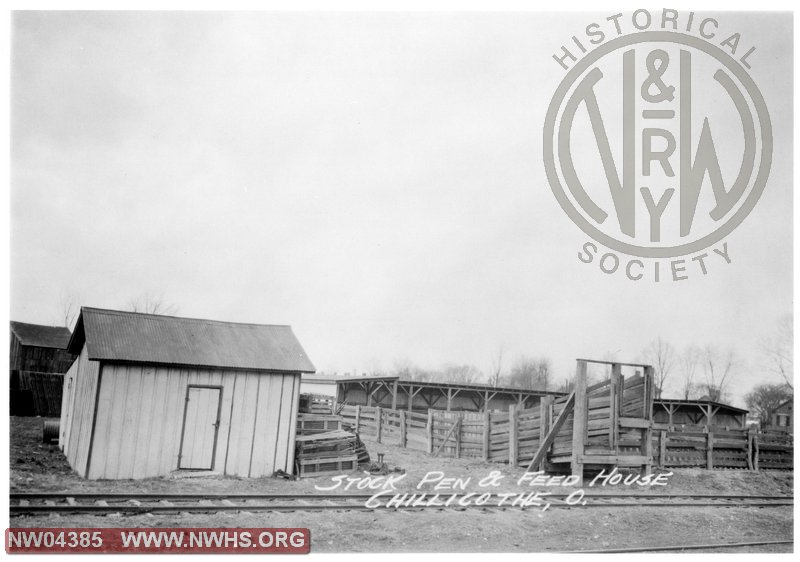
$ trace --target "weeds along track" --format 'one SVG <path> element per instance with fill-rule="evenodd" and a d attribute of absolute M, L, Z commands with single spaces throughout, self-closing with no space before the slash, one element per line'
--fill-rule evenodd
<path fill-rule="evenodd" d="M 371 500 L 371 494 L 192 494 L 14 493 L 10 494 L 10 514 L 14 516 L 48 514 L 111 514 L 250 512 L 413 510 L 539 510 L 546 509 L 710 507 L 729 508 L 767 508 L 793 506 L 793 496 L 653 494 L 644 495 L 624 494 L 587 494 L 577 502 L 566 494 L 553 494 L 541 497 L 541 501 L 524 505 L 520 502 L 514 504 L 510 498 L 504 501 L 495 494 L 483 503 L 476 503 L 477 494 L 448 494 L 431 503 L 432 494 L 394 492 Z M 387 508 L 387 503 L 393 498 L 393 494 L 406 495 L 402 502 L 396 500 Z"/>

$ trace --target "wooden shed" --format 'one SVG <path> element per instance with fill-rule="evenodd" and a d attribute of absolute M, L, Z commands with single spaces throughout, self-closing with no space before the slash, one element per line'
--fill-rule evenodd
<path fill-rule="evenodd" d="M 206 471 L 243 477 L 269 476 L 278 469 L 293 472 L 294 444 L 301 373 L 314 372 L 314 368 L 289 326 L 244 324 L 97 309 L 83 307 L 68 349 L 79 356 L 64 379 L 60 442 L 71 466 L 79 475 L 92 479 L 103 478 L 114 479 L 141 478 L 165 475 L 177 470 Z"/>
<path fill-rule="evenodd" d="M 63 376 L 73 363 L 75 356 L 69 353 L 66 348 L 72 334 L 67 327 L 41 325 L 10 321 L 10 399 L 11 415 L 59 416 L 62 399 Z"/>

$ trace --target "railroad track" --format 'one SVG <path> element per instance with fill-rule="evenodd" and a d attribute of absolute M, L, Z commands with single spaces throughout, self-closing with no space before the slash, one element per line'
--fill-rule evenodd
<path fill-rule="evenodd" d="M 367 494 L 164 494 L 38 493 L 11 493 L 10 498 L 10 515 L 61 514 L 110 514 L 249 512 L 335 511 L 363 511 L 387 509 L 386 502 L 392 495 L 381 496 L 377 507 L 373 502 L 369 507 L 365 504 L 372 496 Z M 523 507 L 513 504 L 511 498 L 500 506 L 498 497 L 494 496 L 485 503 L 475 504 L 476 495 L 456 494 L 456 498 L 445 506 L 419 504 L 409 501 L 407 506 L 387 508 L 403 510 L 440 509 L 469 510 L 475 509 L 496 510 L 543 509 L 545 502 L 548 509 L 570 508 L 575 509 L 593 508 L 644 507 L 736 507 L 763 508 L 793 506 L 793 496 L 717 495 L 660 494 L 656 495 L 608 494 L 585 495 L 580 503 L 570 503 L 567 494 L 554 494 L 541 498 L 541 503 Z M 440 501 L 450 498 L 453 494 L 445 494 Z M 427 499 L 434 495 L 429 493 Z"/>

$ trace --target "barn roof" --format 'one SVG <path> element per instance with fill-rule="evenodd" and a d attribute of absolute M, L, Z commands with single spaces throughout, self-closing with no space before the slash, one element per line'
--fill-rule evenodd
<path fill-rule="evenodd" d="M 68 328 L 60 326 L 49 326 L 11 321 L 10 328 L 22 345 L 40 347 L 62 349 L 66 349 L 72 334 Z"/>
<path fill-rule="evenodd" d="M 248 324 L 147 314 L 83 307 L 69 345 L 70 352 L 79 354 L 85 341 L 89 359 L 111 361 L 210 367 L 246 370 L 261 370 L 295 372 L 314 372 L 315 368 L 306 355 L 290 326 Z"/>

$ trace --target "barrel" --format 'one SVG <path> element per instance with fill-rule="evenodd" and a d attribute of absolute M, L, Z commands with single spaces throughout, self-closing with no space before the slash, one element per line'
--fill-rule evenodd
<path fill-rule="evenodd" d="M 44 421 L 43 430 L 43 435 L 42 439 L 44 443 L 50 443 L 54 442 L 57 444 L 59 440 L 60 426 L 60 421 Z"/>

